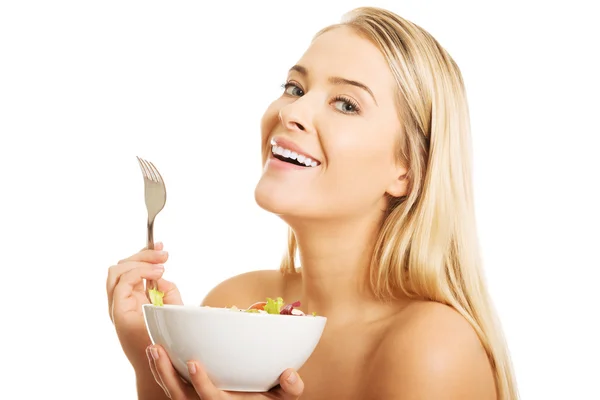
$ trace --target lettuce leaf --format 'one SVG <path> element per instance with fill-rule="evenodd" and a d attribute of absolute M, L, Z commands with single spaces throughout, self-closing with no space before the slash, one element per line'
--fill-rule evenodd
<path fill-rule="evenodd" d="M 269 314 L 280 314 L 281 310 L 281 309 L 284 305 L 283 299 L 279 296 L 276 300 L 270 299 L 272 298 L 267 298 L 267 302 L 263 310 Z"/>
<path fill-rule="evenodd" d="M 154 306 L 162 306 L 164 305 L 163 301 L 164 293 L 155 289 L 150 289 L 148 292 L 151 302 Z"/>

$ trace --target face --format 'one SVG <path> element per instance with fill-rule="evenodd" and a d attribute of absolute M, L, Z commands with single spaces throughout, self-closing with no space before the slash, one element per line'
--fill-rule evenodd
<path fill-rule="evenodd" d="M 271 104 L 264 114 L 261 125 L 265 162 L 263 174 L 255 189 L 255 197 L 259 206 L 280 216 L 288 222 L 298 219 L 332 219 L 360 217 L 367 214 L 379 213 L 386 208 L 386 193 L 396 197 L 404 195 L 407 185 L 403 176 L 407 170 L 398 162 L 396 149 L 401 129 L 396 102 L 395 82 L 384 57 L 373 44 L 345 26 L 327 32 L 316 38 L 297 64 L 290 69 L 282 95 Z"/>

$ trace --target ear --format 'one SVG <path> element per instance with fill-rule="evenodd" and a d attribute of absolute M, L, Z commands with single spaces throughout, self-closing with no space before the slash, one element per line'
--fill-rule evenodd
<path fill-rule="evenodd" d="M 407 194 L 409 183 L 408 172 L 404 167 L 397 169 L 397 176 L 390 184 L 386 189 L 386 193 L 393 197 L 399 198 L 404 196 Z"/>

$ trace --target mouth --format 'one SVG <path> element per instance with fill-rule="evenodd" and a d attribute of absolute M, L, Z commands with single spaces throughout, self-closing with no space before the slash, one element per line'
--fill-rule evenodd
<path fill-rule="evenodd" d="M 308 168 L 313 168 L 319 166 L 321 162 L 307 155 L 292 149 L 286 148 L 285 144 L 281 145 L 274 141 L 271 142 L 272 147 L 271 149 L 273 157 L 279 160 L 290 164 Z M 293 147 L 292 145 L 287 147 Z"/>

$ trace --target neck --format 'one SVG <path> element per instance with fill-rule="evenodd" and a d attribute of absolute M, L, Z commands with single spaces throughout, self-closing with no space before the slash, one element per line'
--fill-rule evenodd
<path fill-rule="evenodd" d="M 352 221 L 317 223 L 305 223 L 294 227 L 300 256 L 302 275 L 302 303 L 306 310 L 343 323 L 361 318 L 368 319 L 379 317 L 372 310 L 381 308 L 381 302 L 376 299 L 370 288 L 368 270 L 380 225 L 378 218 L 364 218 Z"/>

